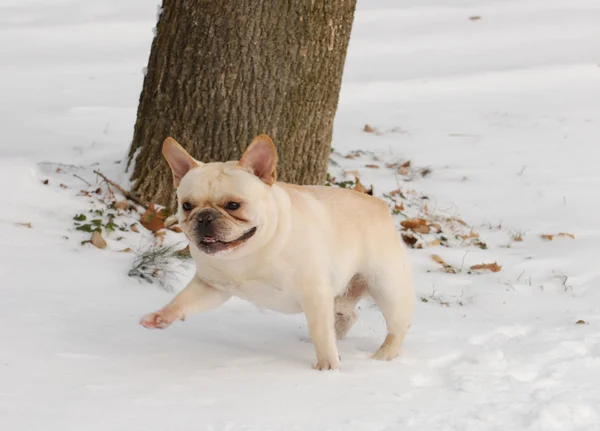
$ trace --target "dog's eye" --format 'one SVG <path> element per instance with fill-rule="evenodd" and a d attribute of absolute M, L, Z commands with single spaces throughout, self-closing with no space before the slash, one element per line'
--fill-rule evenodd
<path fill-rule="evenodd" d="M 188 211 L 192 210 L 193 207 L 191 203 L 186 201 L 187 202 L 183 202 L 182 206 L 183 210 Z"/>
<path fill-rule="evenodd" d="M 234 211 L 240 208 L 240 203 L 234 202 L 230 202 L 225 205 L 225 209 L 232 211 Z"/>

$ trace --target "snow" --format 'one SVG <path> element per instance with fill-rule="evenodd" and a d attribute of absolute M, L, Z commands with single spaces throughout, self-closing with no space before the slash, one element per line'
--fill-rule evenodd
<path fill-rule="evenodd" d="M 419 300 L 414 323 L 400 357 L 386 364 L 369 360 L 385 335 L 382 315 L 367 302 L 347 339 L 339 343 L 343 366 L 340 372 L 320 373 L 310 369 L 314 354 L 303 318 L 265 311 L 238 300 L 162 331 L 148 331 L 137 325 L 140 316 L 165 304 L 174 293 L 127 277 L 133 258 L 113 237 L 105 251 L 79 244 L 90 235 L 73 230 L 73 215 L 90 211 L 90 203 L 77 192 L 86 186 L 74 173 L 95 185 L 98 166 L 107 176 L 126 185 L 123 169 L 157 12 L 156 4 L 143 1 L 5 0 L 0 5 L 0 131 L 0 202 L 5 209 L 0 218 L 0 328 L 0 430 L 49 430 L 200 429 L 213 430 L 595 430 L 600 416 L 600 268 L 597 263 L 600 224 L 598 220 L 600 86 L 600 3 L 590 0 L 359 1 L 335 126 L 333 147 L 341 154 L 361 148 L 371 153 L 331 168 L 337 176 L 344 169 L 359 169 L 364 185 L 373 184 L 377 194 L 408 186 L 427 196 L 431 210 L 460 217 L 474 227 L 488 247 L 434 247 L 411 251 Z M 445 274 L 429 257 L 435 253 L 457 268 L 497 261 L 502 271 L 483 274 Z M 433 173 L 406 184 L 383 164 L 407 159 Z M 123 243 L 137 250 L 152 240 L 149 232 L 127 233 Z M 575 237 L 543 241 L 540 234 L 574 233 Z M 373 153 L 383 168 L 365 169 Z M 365 122 L 383 132 L 379 135 L 362 132 Z M 510 240 L 515 233 L 523 233 L 523 243 Z M 187 278 L 184 273 L 175 284 L 180 289 Z"/>

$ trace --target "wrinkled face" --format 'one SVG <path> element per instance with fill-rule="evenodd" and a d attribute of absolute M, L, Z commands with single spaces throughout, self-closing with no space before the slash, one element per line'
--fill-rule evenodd
<path fill-rule="evenodd" d="M 237 166 L 235 162 L 205 164 L 190 170 L 183 178 L 178 189 L 178 213 L 180 225 L 192 243 L 200 250 L 209 255 L 224 255 L 251 241 L 264 222 L 264 215 L 259 212 L 269 206 L 269 187 L 252 174 Z"/>
<path fill-rule="evenodd" d="M 174 182 L 177 187 L 178 205 L 178 215 L 182 229 L 193 244 L 201 251 L 208 255 L 222 256 L 241 248 L 248 248 L 248 243 L 256 242 L 268 220 L 276 223 L 276 207 L 274 203 L 271 186 L 275 183 L 277 156 L 275 145 L 267 135 L 259 135 L 250 144 L 239 161 L 204 164 L 194 159 L 173 138 L 167 138 L 163 144 L 162 151 L 173 173 Z"/>

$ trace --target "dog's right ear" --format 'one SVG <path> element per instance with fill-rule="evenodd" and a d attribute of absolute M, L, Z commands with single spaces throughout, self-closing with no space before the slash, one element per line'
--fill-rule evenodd
<path fill-rule="evenodd" d="M 192 169 L 201 165 L 201 164 L 188 154 L 183 147 L 176 142 L 173 138 L 169 137 L 163 142 L 162 149 L 162 153 L 169 165 L 173 173 L 174 183 L 176 187 L 178 187 L 183 177 Z"/>

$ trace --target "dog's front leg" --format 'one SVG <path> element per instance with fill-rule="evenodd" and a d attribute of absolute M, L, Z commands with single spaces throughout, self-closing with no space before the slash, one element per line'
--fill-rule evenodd
<path fill-rule="evenodd" d="M 320 370 L 338 369 L 340 366 L 340 360 L 336 344 L 336 338 L 334 326 L 334 299 L 331 293 L 331 289 L 322 285 L 312 285 L 315 287 L 309 287 L 303 294 L 301 300 L 301 306 L 307 320 L 310 335 L 316 348 L 317 362 L 314 368 Z"/>
<path fill-rule="evenodd" d="M 229 299 L 231 295 L 225 292 L 217 290 L 203 282 L 195 275 L 185 288 L 167 305 L 159 311 L 148 314 L 141 319 L 140 324 L 147 328 L 157 328 L 162 329 L 168 327 L 174 320 L 184 320 L 186 316 L 192 313 L 203 311 L 215 308 L 222 304 Z"/>

